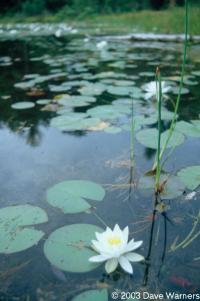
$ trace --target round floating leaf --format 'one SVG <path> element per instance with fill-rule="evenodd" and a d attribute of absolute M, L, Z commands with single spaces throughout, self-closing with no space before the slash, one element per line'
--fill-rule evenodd
<path fill-rule="evenodd" d="M 41 238 L 43 237 L 44 233 L 40 231 L 33 228 L 29 228 L 28 226 L 34 225 L 46 222 L 48 218 L 44 210 L 38 207 L 34 207 L 30 205 L 21 205 L 17 206 L 13 206 L 7 207 L 0 209 L 0 253 L 6 253 L 8 254 L 25 250 L 29 248 L 38 243 Z"/>
<path fill-rule="evenodd" d="M 100 123 L 100 119 L 98 118 L 83 118 L 88 115 L 86 115 L 83 113 L 70 113 L 72 114 L 62 115 L 51 119 L 51 126 L 54 127 L 55 127 L 63 131 L 71 131 L 86 130 L 96 126 Z"/>
<path fill-rule="evenodd" d="M 180 181 L 179 177 L 175 176 L 166 175 L 162 174 L 160 178 L 160 184 L 162 185 L 163 189 L 163 190 L 160 195 L 162 199 L 172 199 L 177 198 L 177 197 L 182 195 L 185 189 L 185 185 Z M 138 186 L 139 189 L 149 189 L 153 191 L 154 191 L 155 187 L 155 176 L 145 176 L 140 178 Z"/>
<path fill-rule="evenodd" d="M 159 130 L 155 129 L 151 128 L 153 129 L 146 129 L 139 131 L 136 135 L 137 140 L 142 144 L 147 147 L 154 149 L 157 149 L 158 131 Z M 181 133 L 174 131 L 171 137 L 167 146 L 168 148 L 177 146 L 183 143 L 184 141 L 184 137 Z M 168 136 L 169 130 L 167 130 L 161 134 L 161 147 L 164 146 Z"/>
<path fill-rule="evenodd" d="M 149 77 L 155 77 L 155 73 L 151 72 L 140 72 L 139 74 L 140 76 Z"/>
<path fill-rule="evenodd" d="M 186 187 L 192 190 L 196 189 L 200 184 L 200 165 L 195 165 L 197 166 L 190 166 L 186 168 L 182 169 L 178 172 L 178 176 L 179 176 L 183 183 L 185 183 Z"/>
<path fill-rule="evenodd" d="M 179 87 L 172 87 L 171 90 L 172 93 L 176 95 L 180 94 L 179 93 Z M 181 91 L 181 95 L 188 94 L 190 92 L 189 89 L 185 88 L 182 88 Z"/>
<path fill-rule="evenodd" d="M 47 192 L 47 200 L 51 205 L 60 209 L 65 213 L 76 213 L 83 212 L 87 210 L 91 207 L 89 203 L 84 199 L 87 199 L 97 201 L 102 201 L 105 195 L 105 191 L 102 186 L 93 182 L 89 181 L 77 180 L 73 180 L 69 181 L 65 181 L 57 184 L 50 188 Z"/>
<path fill-rule="evenodd" d="M 92 95 L 96 96 L 100 95 L 106 90 L 106 86 L 102 84 L 94 83 L 96 84 L 89 84 L 79 89 L 79 92 L 84 95 L 92 96 Z"/>
<path fill-rule="evenodd" d="M 196 137 L 200 137 L 200 127 L 198 127 L 194 124 L 189 123 L 184 121 L 180 121 L 176 123 L 176 130 L 179 131 L 187 136 Z"/>
<path fill-rule="evenodd" d="M 52 101 L 48 99 L 40 99 L 42 100 L 37 100 L 36 103 L 40 105 L 45 105 L 50 103 Z"/>
<path fill-rule="evenodd" d="M 101 105 L 103 106 L 98 106 L 91 109 L 87 110 L 87 114 L 92 116 L 93 117 L 102 118 L 100 119 L 106 120 L 110 120 L 119 118 L 124 116 L 124 114 L 128 114 L 131 112 L 130 108 L 122 105 Z"/>
<path fill-rule="evenodd" d="M 10 106 L 14 109 L 20 110 L 33 108 L 35 105 L 33 102 L 18 102 L 13 104 Z"/>
<path fill-rule="evenodd" d="M 92 290 L 86 291 L 73 298 L 72 301 L 108 301 L 108 294 L 107 290 L 103 289 L 105 290 Z"/>
<path fill-rule="evenodd" d="M 192 74 L 196 76 L 200 76 L 200 70 L 196 70 L 198 71 L 192 71 Z"/>
<path fill-rule="evenodd" d="M 50 234 L 44 245 L 44 253 L 47 258 L 53 265 L 62 270 L 70 272 L 79 272 L 77 273 L 87 272 L 96 268 L 99 265 L 89 262 L 89 258 L 96 254 L 91 247 L 91 240 L 95 238 L 95 232 L 102 232 L 102 229 L 94 225 L 88 224 L 74 224 L 72 225 L 68 225 L 58 229 Z"/>
<path fill-rule="evenodd" d="M 76 95 L 72 96 L 68 95 L 64 96 L 60 95 L 62 96 L 58 99 L 58 103 L 64 106 L 74 107 L 78 107 L 87 106 L 91 103 L 95 102 L 96 100 L 96 98 L 91 96 L 80 95 L 74 96 Z"/>

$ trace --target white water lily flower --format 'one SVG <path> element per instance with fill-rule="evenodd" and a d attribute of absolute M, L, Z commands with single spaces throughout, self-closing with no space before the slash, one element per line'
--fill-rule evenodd
<path fill-rule="evenodd" d="M 145 95 L 145 99 L 149 99 L 153 97 L 156 97 L 157 93 L 157 87 L 159 92 L 159 86 L 158 82 L 156 86 L 156 81 L 153 81 L 143 86 L 144 91 L 146 91 Z M 162 95 L 164 95 L 171 90 L 171 87 L 166 85 L 168 84 L 164 81 L 161 83 L 162 91 Z"/>
<path fill-rule="evenodd" d="M 102 42 L 98 42 L 96 45 L 96 46 L 98 49 L 102 49 L 106 47 L 107 46 L 107 42 L 105 41 L 100 41 Z"/>
<path fill-rule="evenodd" d="M 122 230 L 120 229 L 119 225 L 115 225 L 114 230 L 112 230 L 108 227 L 103 233 L 95 233 L 97 240 L 92 240 L 92 245 L 95 250 L 100 254 L 89 258 L 89 262 L 106 262 L 105 267 L 107 273 L 111 273 L 117 269 L 118 263 L 122 268 L 122 269 L 132 275 L 133 271 L 132 266 L 130 262 L 139 262 L 144 260 L 144 257 L 132 251 L 136 250 L 142 245 L 143 241 L 135 241 L 132 238 L 128 243 L 129 230 L 128 226 Z"/>

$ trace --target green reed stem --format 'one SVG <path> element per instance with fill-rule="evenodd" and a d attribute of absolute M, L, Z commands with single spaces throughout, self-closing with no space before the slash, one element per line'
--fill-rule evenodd
<path fill-rule="evenodd" d="M 181 94 L 183 86 L 183 81 L 185 72 L 185 68 L 187 56 L 188 37 L 188 0 L 185 0 L 185 30 L 184 49 L 183 60 L 182 64 L 181 73 L 181 78 L 179 88 L 179 92 L 177 97 L 175 106 L 174 113 L 171 124 L 169 129 L 169 133 L 167 138 L 164 144 L 160 153 L 160 160 L 161 160 L 164 153 L 175 128 L 176 123 L 177 113 L 179 108 L 181 96 Z M 153 167 L 153 171 L 156 168 L 157 162 L 155 162 Z"/>
<path fill-rule="evenodd" d="M 135 124 L 133 116 L 133 101 L 132 99 L 131 110 L 131 130 L 130 145 L 131 143 L 130 148 L 130 155 L 131 165 L 134 166 L 134 136 Z"/>
<path fill-rule="evenodd" d="M 161 172 L 161 163 L 160 165 L 161 158 L 160 154 L 161 150 L 161 117 L 162 99 L 162 82 L 159 68 L 157 68 L 156 73 L 156 84 L 158 109 L 158 142 L 157 149 L 156 168 L 156 174 L 155 189 L 157 193 L 159 189 L 160 176 Z"/>
<path fill-rule="evenodd" d="M 196 229 L 199 224 L 200 220 L 200 211 L 195 221 L 194 222 L 193 226 L 191 230 L 184 240 L 177 245 L 173 246 L 171 249 L 171 251 L 175 251 L 177 249 L 181 247 L 184 248 L 187 246 L 200 235 L 200 231 L 198 232 L 194 235 L 193 235 Z"/>

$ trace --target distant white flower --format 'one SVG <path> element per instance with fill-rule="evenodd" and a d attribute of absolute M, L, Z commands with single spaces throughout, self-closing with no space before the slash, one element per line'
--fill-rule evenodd
<path fill-rule="evenodd" d="M 153 81 L 143 86 L 143 90 L 146 91 L 145 95 L 145 99 L 149 99 L 155 97 L 156 97 L 157 93 L 156 81 Z M 162 90 L 162 95 L 164 95 L 171 90 L 171 87 L 166 85 L 168 84 L 167 83 L 163 81 L 161 84 Z M 159 91 L 159 84 L 157 84 L 158 88 L 158 93 Z"/>
<path fill-rule="evenodd" d="M 130 262 L 139 262 L 144 260 L 144 257 L 132 251 L 136 250 L 142 245 L 143 241 L 134 241 L 134 238 L 128 242 L 129 230 L 128 226 L 122 230 L 120 229 L 118 225 L 115 225 L 114 230 L 112 230 L 108 227 L 103 233 L 95 233 L 97 240 L 93 240 L 92 243 L 93 248 L 100 254 L 89 258 L 89 262 L 106 262 L 105 267 L 107 273 L 111 273 L 116 270 L 119 263 L 122 269 L 132 275 L 133 271 L 132 266 Z"/>
<path fill-rule="evenodd" d="M 106 41 L 102 41 L 98 43 L 97 42 L 96 46 L 98 49 L 102 49 L 106 47 L 107 46 L 107 42 Z"/>
<path fill-rule="evenodd" d="M 57 38 L 61 37 L 62 33 L 62 31 L 63 30 L 60 29 L 56 30 L 55 35 Z"/>

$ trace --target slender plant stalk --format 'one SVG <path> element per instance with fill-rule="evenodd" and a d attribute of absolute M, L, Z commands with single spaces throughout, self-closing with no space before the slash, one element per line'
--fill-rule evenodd
<path fill-rule="evenodd" d="M 200 235 L 200 231 L 198 232 L 194 235 L 193 235 L 196 229 L 199 224 L 200 220 L 200 211 L 199 213 L 196 220 L 194 222 L 193 226 L 191 230 L 184 240 L 177 245 L 173 246 L 171 250 L 171 251 L 175 251 L 177 249 L 181 247 L 184 248 Z"/>
<path fill-rule="evenodd" d="M 131 134 L 130 141 L 131 139 L 130 144 L 131 142 L 130 149 L 130 155 L 131 165 L 134 166 L 134 134 L 135 124 L 133 116 L 133 101 L 132 99 L 131 108 Z"/>
<path fill-rule="evenodd" d="M 176 123 L 177 113 L 179 108 L 181 96 L 181 94 L 183 86 L 183 81 L 185 72 L 185 68 L 187 56 L 188 37 L 188 0 L 185 0 L 185 30 L 184 49 L 183 60 L 182 64 L 181 73 L 181 78 L 179 87 L 179 91 L 176 102 L 174 112 L 173 118 L 169 129 L 169 133 L 167 138 L 164 144 L 160 153 L 160 160 L 161 160 L 164 153 L 175 128 Z M 153 170 L 157 169 L 156 168 L 157 162 L 157 159 L 155 163 L 154 162 Z"/>
<path fill-rule="evenodd" d="M 158 138 L 157 153 L 156 172 L 156 176 L 155 189 L 157 193 L 159 190 L 160 179 L 161 169 L 161 163 L 160 165 L 161 158 L 160 154 L 161 150 L 161 117 L 162 99 L 162 85 L 161 76 L 159 68 L 157 68 L 156 73 L 156 82 L 157 94 L 158 112 Z"/>

